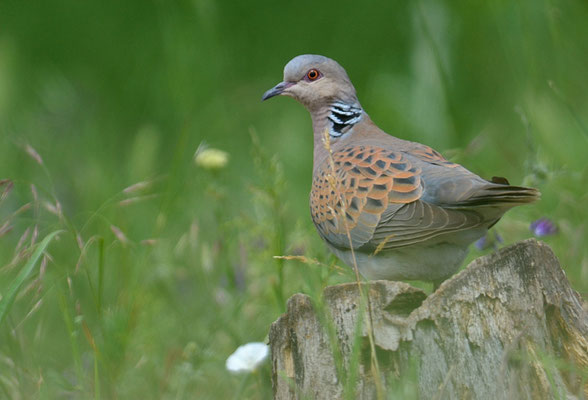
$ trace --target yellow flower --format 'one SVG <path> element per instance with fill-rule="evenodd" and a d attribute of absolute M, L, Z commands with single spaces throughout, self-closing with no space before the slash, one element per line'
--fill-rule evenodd
<path fill-rule="evenodd" d="M 195 161 L 196 165 L 200 167 L 205 169 L 214 170 L 224 168 L 227 164 L 229 160 L 229 154 L 222 150 L 211 148 L 207 148 L 201 149 L 199 148 L 196 152 L 195 157 Z"/>

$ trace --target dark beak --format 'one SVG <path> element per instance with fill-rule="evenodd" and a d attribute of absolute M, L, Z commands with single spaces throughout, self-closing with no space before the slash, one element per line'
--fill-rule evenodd
<path fill-rule="evenodd" d="M 282 94 L 287 88 L 288 88 L 295 84 L 292 82 L 281 82 L 271 89 L 265 92 L 262 97 L 262 101 L 266 100 L 272 97 Z"/>

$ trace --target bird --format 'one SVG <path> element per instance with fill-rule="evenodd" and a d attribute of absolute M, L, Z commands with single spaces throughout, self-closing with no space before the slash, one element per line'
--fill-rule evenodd
<path fill-rule="evenodd" d="M 435 288 L 457 271 L 467 256 L 469 245 L 481 238 L 512 207 L 534 202 L 540 198 L 540 192 L 534 188 L 511 186 L 505 178 L 497 177 L 486 180 L 458 164 L 448 160 L 429 146 L 395 137 L 386 133 L 375 124 L 360 104 L 354 87 L 344 68 L 332 59 L 319 55 L 306 54 L 297 56 L 286 64 L 281 82 L 263 94 L 262 101 L 280 95 L 294 98 L 310 112 L 314 136 L 313 173 L 310 197 L 311 217 L 319 235 L 334 254 L 368 280 L 414 280 L 433 282 Z"/>

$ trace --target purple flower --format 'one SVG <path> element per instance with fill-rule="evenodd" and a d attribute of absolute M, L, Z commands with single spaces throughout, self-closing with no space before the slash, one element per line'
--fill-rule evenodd
<path fill-rule="evenodd" d="M 554 222 L 547 218 L 544 217 L 534 221 L 530 224 L 530 229 L 533 234 L 538 237 L 541 237 L 556 234 L 558 230 Z"/>
<path fill-rule="evenodd" d="M 488 239 L 487 235 L 485 235 L 479 239 L 474 243 L 475 247 L 479 250 L 484 250 L 487 246 Z"/>
<path fill-rule="evenodd" d="M 474 243 L 475 246 L 479 251 L 487 249 L 491 247 L 495 250 L 499 249 L 498 248 L 498 244 L 503 243 L 503 239 L 496 231 L 492 231 L 487 233 L 481 238 Z"/>

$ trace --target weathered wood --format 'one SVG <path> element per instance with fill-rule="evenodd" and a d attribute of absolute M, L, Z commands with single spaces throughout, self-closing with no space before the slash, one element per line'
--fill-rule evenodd
<path fill-rule="evenodd" d="M 443 283 L 437 291 L 428 297 L 422 291 L 402 282 L 378 281 L 368 283 L 372 313 L 373 330 L 383 386 L 389 395 L 403 379 L 413 379 L 418 386 L 419 399 L 588 399 L 588 317 L 580 296 L 571 288 L 557 259 L 547 245 L 530 239 L 473 261 L 465 270 Z M 367 313 L 362 311 L 357 283 L 350 283 L 326 288 L 320 304 L 313 303 L 308 296 L 297 294 L 289 299 L 287 312 L 272 325 L 270 332 L 274 394 L 274 399 L 336 399 L 345 397 L 364 399 L 376 398 L 375 380 L 370 367 L 370 352 L 367 343 Z M 411 365 L 419 366 L 410 378 Z M 353 351 L 359 347 L 362 354 Z"/>

